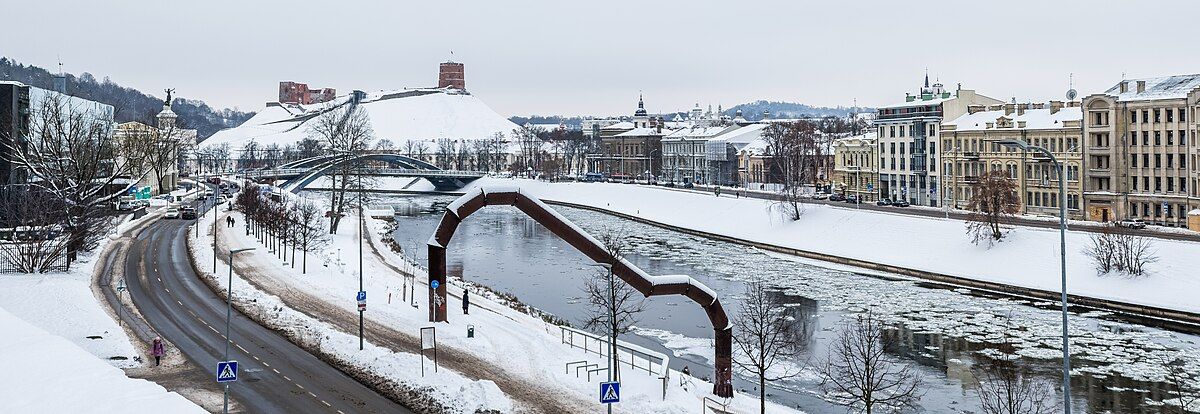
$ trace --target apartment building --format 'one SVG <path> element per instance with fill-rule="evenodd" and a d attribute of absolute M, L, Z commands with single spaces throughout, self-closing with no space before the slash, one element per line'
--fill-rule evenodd
<path fill-rule="evenodd" d="M 1084 187 L 1084 205 L 1087 220 L 1114 221 L 1129 218 L 1139 218 L 1153 224 L 1168 226 L 1186 226 L 1189 213 L 1200 207 L 1200 194 L 1197 181 L 1200 171 L 1197 167 L 1199 154 L 1196 143 L 1197 114 L 1200 110 L 1200 74 L 1123 80 L 1102 93 L 1090 95 L 1083 99 L 1086 176 Z"/>
<path fill-rule="evenodd" d="M 1022 214 L 1053 216 L 1059 216 L 1059 180 L 1056 166 L 1044 154 L 1002 146 L 996 141 L 1008 139 L 1021 140 L 1048 150 L 1065 166 L 1067 216 L 1074 219 L 1083 218 L 1081 170 L 1083 166 L 1083 149 L 1081 145 L 1082 115 L 1078 102 L 1052 101 L 1048 103 L 1029 103 L 968 106 L 967 114 L 941 123 L 942 161 L 941 179 L 945 202 L 955 208 L 966 208 L 972 195 L 973 186 L 984 173 L 997 170 L 1006 171 L 1018 184 L 1018 196 Z"/>
<path fill-rule="evenodd" d="M 880 197 L 906 200 L 913 205 L 939 206 L 938 152 L 937 137 L 942 119 L 953 119 L 965 114 L 968 106 L 1001 104 L 1000 100 L 977 94 L 972 90 L 958 88 L 955 92 L 945 91 L 941 82 L 930 85 L 927 75 L 924 84 L 916 95 L 908 94 L 904 102 L 878 108 L 874 123 L 878 138 L 879 174 L 877 188 Z"/>
<path fill-rule="evenodd" d="M 833 174 L 833 191 L 848 195 L 856 195 L 864 202 L 875 202 L 878 198 L 874 187 L 878 181 L 878 161 L 877 132 L 870 132 L 865 134 L 834 140 L 833 145 L 835 164 Z"/>

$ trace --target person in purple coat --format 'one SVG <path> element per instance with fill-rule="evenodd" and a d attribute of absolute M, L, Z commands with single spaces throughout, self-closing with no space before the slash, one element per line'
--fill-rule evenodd
<path fill-rule="evenodd" d="M 156 366 L 159 366 L 161 358 L 165 355 L 165 348 L 163 343 L 160 337 L 155 337 L 152 344 L 152 356 L 154 357 Z"/>

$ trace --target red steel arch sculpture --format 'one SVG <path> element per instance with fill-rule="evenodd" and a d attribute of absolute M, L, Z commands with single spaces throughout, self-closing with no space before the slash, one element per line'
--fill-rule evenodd
<path fill-rule="evenodd" d="M 614 260 L 601 243 L 538 199 L 527 195 L 515 188 L 480 187 L 471 190 L 447 206 L 443 218 L 428 243 L 429 282 L 437 281 L 440 287 L 431 290 L 429 297 L 429 321 L 434 322 L 447 321 L 446 260 L 446 249 L 459 224 L 470 215 L 487 205 L 511 205 L 519 209 L 591 259 L 599 263 L 613 263 L 612 270 L 615 275 L 646 296 L 683 295 L 700 305 L 705 311 L 713 325 L 715 341 L 715 369 L 713 394 L 729 398 L 733 393 L 731 378 L 732 326 L 714 291 L 687 275 L 651 276 L 625 259 Z"/>

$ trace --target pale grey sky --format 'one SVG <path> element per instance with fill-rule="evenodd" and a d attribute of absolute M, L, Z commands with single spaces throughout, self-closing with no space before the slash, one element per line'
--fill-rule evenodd
<path fill-rule="evenodd" d="M 1061 99 L 1072 71 L 1081 95 L 1102 91 L 1127 74 L 1129 78 L 1200 72 L 1194 29 L 1200 1 L 1017 1 L 991 2 L 957 1 L 545 1 L 190 1 L 132 0 L 116 2 L 38 0 L 4 4 L 6 32 L 0 39 L 0 55 L 52 69 L 60 55 L 68 73 L 89 72 L 160 96 L 165 87 L 177 88 L 179 96 L 202 99 L 214 106 L 256 110 L 277 96 L 277 81 L 292 80 L 337 88 L 339 92 L 435 85 L 437 64 L 450 56 L 466 65 L 467 88 L 502 115 L 553 114 L 631 114 L 640 90 L 650 111 L 684 110 L 696 103 L 730 105 L 759 99 L 782 100 L 819 105 L 882 105 L 898 101 L 917 87 L 926 69 L 952 89 L 956 83 L 996 98 L 1026 100 Z"/>

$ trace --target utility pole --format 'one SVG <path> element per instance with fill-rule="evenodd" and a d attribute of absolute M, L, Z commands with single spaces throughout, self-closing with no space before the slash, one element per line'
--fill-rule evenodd
<path fill-rule="evenodd" d="M 360 170 L 357 178 L 358 192 L 358 212 L 360 217 L 359 234 L 359 291 L 364 292 L 363 279 L 364 272 L 363 261 L 363 240 L 366 236 L 365 231 L 365 213 L 363 209 L 362 199 L 363 195 L 362 180 L 361 172 Z M 364 350 L 364 308 L 359 306 L 359 349 Z"/>
<path fill-rule="evenodd" d="M 233 261 L 234 255 L 241 252 L 254 250 L 254 248 L 241 248 L 243 249 L 229 250 L 229 266 L 227 292 L 227 317 L 225 335 L 226 339 L 224 357 L 224 361 L 229 361 L 229 349 L 232 341 L 230 329 L 231 313 L 232 287 Z M 224 407 L 223 412 L 228 414 L 228 403 L 229 383 L 225 383 L 224 390 Z"/>

